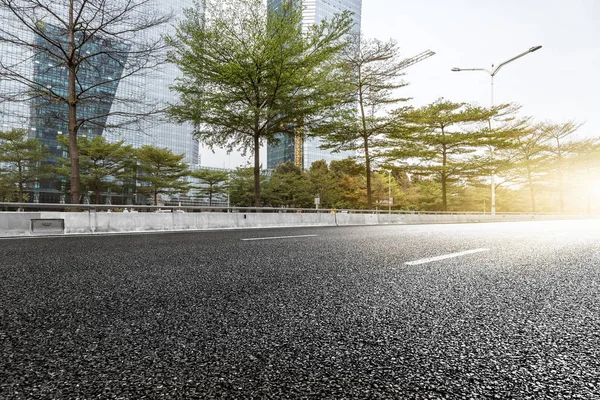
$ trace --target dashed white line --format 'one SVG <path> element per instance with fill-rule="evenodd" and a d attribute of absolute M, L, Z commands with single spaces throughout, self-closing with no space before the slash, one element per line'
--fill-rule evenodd
<path fill-rule="evenodd" d="M 418 265 L 432 262 L 446 259 L 458 257 L 471 254 L 487 251 L 490 250 L 487 248 L 480 248 L 454 253 L 433 257 L 425 258 L 413 261 L 407 262 L 404 264 L 409 265 Z"/>
<path fill-rule="evenodd" d="M 270 237 L 266 237 L 250 238 L 240 239 L 243 241 L 247 241 L 266 240 L 282 239 L 295 238 L 311 237 L 315 237 L 318 235 L 295 235 L 291 236 L 284 236 Z"/>

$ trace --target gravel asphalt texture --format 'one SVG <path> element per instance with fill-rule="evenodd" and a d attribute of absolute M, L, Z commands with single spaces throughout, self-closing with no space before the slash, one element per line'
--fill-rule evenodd
<path fill-rule="evenodd" d="M 600 399 L 600 221 L 577 222 L 277 229 L 182 233 L 8 239 L 0 240 L 0 399 L 237 399 Z M 407 261 L 483 247 L 489 251 L 418 265 L 406 265 Z M 304 237 L 248 241 L 241 239 L 308 234 Z"/>

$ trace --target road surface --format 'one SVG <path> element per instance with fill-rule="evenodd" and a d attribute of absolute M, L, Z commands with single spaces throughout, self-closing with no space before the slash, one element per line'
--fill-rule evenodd
<path fill-rule="evenodd" d="M 486 224 L 273 229 L 206 232 L 0 239 L 0 399 L 248 398 L 389 398 L 427 399 L 514 398 L 519 399 L 600 398 L 600 221 L 566 221 Z"/>

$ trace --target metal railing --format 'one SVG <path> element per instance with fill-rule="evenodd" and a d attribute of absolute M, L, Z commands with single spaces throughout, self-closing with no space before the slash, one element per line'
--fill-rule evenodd
<path fill-rule="evenodd" d="M 131 212 L 178 213 L 209 212 L 232 213 L 341 213 L 364 214 L 408 214 L 459 215 L 492 215 L 488 212 L 464 211 L 429 211 L 377 209 L 373 210 L 357 209 L 330 209 L 271 207 L 237 207 L 215 206 L 195 206 L 183 205 L 179 206 L 129 205 L 101 204 L 69 204 L 47 203 L 32 203 L 0 202 L 0 212 L 10 211 L 15 212 L 31 212 L 46 211 L 69 212 Z M 509 215 L 591 215 L 585 212 L 566 212 L 562 213 L 546 212 L 497 212 L 496 216 Z"/>

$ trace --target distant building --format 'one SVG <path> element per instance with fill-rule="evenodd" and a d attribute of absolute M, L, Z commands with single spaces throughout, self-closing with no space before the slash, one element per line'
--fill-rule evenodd
<path fill-rule="evenodd" d="M 174 154 L 186 154 L 182 161 L 193 166 L 200 164 L 199 141 L 192 136 L 193 128 L 191 124 L 187 123 L 180 124 L 169 122 L 162 118 L 144 126 L 142 130 L 136 127 L 126 130 L 107 132 L 105 137 L 112 141 L 124 140 L 126 144 L 130 144 L 137 148 L 146 145 L 170 149 Z M 178 102 L 178 93 L 172 91 L 168 88 L 181 73 L 175 64 L 165 64 L 156 71 L 145 77 L 135 77 L 122 81 L 117 96 L 131 92 L 143 90 L 149 98 L 161 104 L 172 104 Z M 183 18 L 183 10 L 202 3 L 191 0 L 173 0 L 167 1 L 153 0 L 152 5 L 160 12 L 175 11 L 177 19 Z M 164 25 L 157 34 L 165 34 L 164 29 L 170 29 Z"/>
<path fill-rule="evenodd" d="M 329 19 L 335 15 L 344 11 L 349 11 L 353 13 L 353 19 L 354 23 L 353 32 L 360 32 L 362 0 L 303 0 L 303 27 L 305 28 L 311 25 L 320 23 L 322 19 Z M 294 162 L 295 158 L 297 142 L 294 137 L 288 134 L 278 134 L 279 143 L 275 144 L 268 144 L 267 149 L 267 169 L 275 169 L 281 162 Z M 322 144 L 319 139 L 304 139 L 302 142 L 302 167 L 307 170 L 313 162 L 320 160 L 324 160 L 328 162 L 345 158 L 356 155 L 352 152 L 346 151 L 345 152 L 333 153 L 329 150 L 323 150 L 318 147 Z M 268 7 L 274 9 L 281 6 L 282 3 L 290 1 L 300 2 L 300 0 L 268 0 Z"/>
<path fill-rule="evenodd" d="M 180 73 L 175 65 L 166 65 L 146 76 L 133 76 L 111 82 L 111 78 L 121 78 L 123 71 L 121 61 L 112 56 L 97 57 L 78 74 L 79 84 L 88 89 L 88 100 L 78 104 L 79 116 L 85 118 L 122 110 L 131 111 L 131 103 L 114 101 L 118 99 L 136 98 L 140 95 L 158 104 L 174 103 L 177 95 L 168 88 Z M 90 137 L 103 135 L 110 142 L 122 141 L 136 148 L 146 145 L 168 148 L 175 154 L 186 154 L 182 161 L 193 166 L 199 164 L 199 142 L 192 135 L 193 127 L 189 124 L 177 124 L 161 119 L 114 129 L 107 129 L 120 117 L 111 116 L 97 119 L 80 127 L 78 135 Z M 38 138 L 54 156 L 68 156 L 57 140 L 57 135 L 68 134 L 68 127 L 66 121 L 67 105 L 38 97 L 26 103 L 4 100 L 0 105 L 0 129 L 24 128 L 29 131 L 29 136 Z M 0 59 L 3 63 L 19 65 L 25 75 L 30 75 L 32 80 L 63 95 L 67 89 L 67 70 L 62 66 L 53 64 L 54 59 L 45 52 L 26 52 L 6 43 L 0 43 Z M 64 188 L 57 182 L 39 182 L 30 188 L 30 202 L 51 202 L 68 201 Z M 116 49 L 128 44 L 111 42 L 100 35 L 83 45 L 81 52 L 96 52 L 103 49 Z M 163 12 L 174 10 L 180 17 L 182 10 L 193 6 L 193 0 L 173 0 L 167 3 L 156 0 L 149 5 Z M 19 37 L 31 37 L 32 33 L 24 29 L 16 18 L 3 28 Z M 57 41 L 66 41 L 66 35 L 49 22 L 44 28 L 49 37 Z M 0 94 L 15 92 L 19 87 L 17 82 L 4 79 L 0 81 Z M 42 49 L 46 42 L 39 37 L 32 38 Z M 148 35 L 160 34 L 169 28 L 165 25 Z"/>

